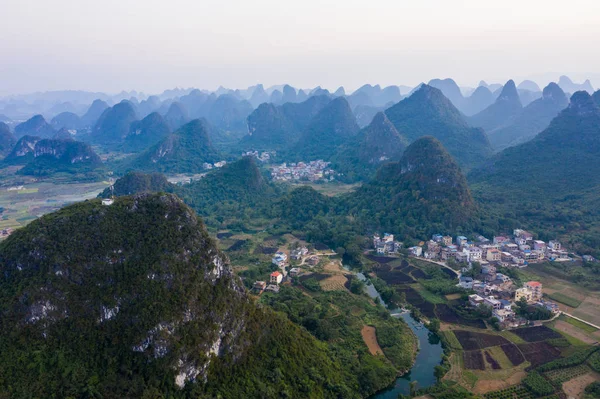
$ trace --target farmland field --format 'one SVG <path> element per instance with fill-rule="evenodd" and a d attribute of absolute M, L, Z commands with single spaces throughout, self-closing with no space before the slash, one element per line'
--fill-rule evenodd
<path fill-rule="evenodd" d="M 545 326 L 538 326 L 532 327 L 520 328 L 510 331 L 515 334 L 527 342 L 532 342 L 543 341 L 548 339 L 561 338 L 561 335 L 555 331 Z"/>
<path fill-rule="evenodd" d="M 376 272 L 377 276 L 383 280 L 390 285 L 395 285 L 411 283 L 415 281 L 408 275 L 400 271 L 388 271 L 378 270 Z"/>
<path fill-rule="evenodd" d="M 523 354 L 526 360 L 530 362 L 531 364 L 530 368 L 534 368 L 540 365 L 547 363 L 560 357 L 560 351 L 555 348 L 549 344 L 545 342 L 535 342 L 533 343 L 521 344 L 517 346 Z"/>
<path fill-rule="evenodd" d="M 554 292 L 556 293 L 551 293 L 547 294 L 548 298 L 555 301 L 566 305 L 573 308 L 576 308 L 583 302 L 579 300 L 568 296 L 559 292 Z"/>
<path fill-rule="evenodd" d="M 466 350 L 470 350 L 486 348 L 488 347 L 504 345 L 509 343 L 504 337 L 497 335 L 487 334 L 461 330 L 456 330 L 454 334 L 460 343 L 462 347 Z"/>
<path fill-rule="evenodd" d="M 484 329 L 487 328 L 485 324 L 482 320 L 478 319 L 467 319 L 459 315 L 446 304 L 438 304 L 436 307 L 436 313 L 438 318 L 442 321 L 447 323 L 456 324 L 461 324 L 467 326 Z"/>
<path fill-rule="evenodd" d="M 511 343 L 510 343 L 499 346 L 502 350 L 513 365 L 513 366 L 517 366 L 523 363 L 525 360 L 522 353 L 516 345 Z"/>
<path fill-rule="evenodd" d="M 559 320 L 562 320 L 586 332 L 591 333 L 598 331 L 596 328 L 589 325 L 571 317 L 570 317 L 563 314 L 559 317 Z"/>
<path fill-rule="evenodd" d="M 500 364 L 496 361 L 489 352 L 490 351 L 485 351 L 485 356 L 486 362 L 490 365 L 492 369 L 496 370 L 501 369 L 501 368 Z"/>
<path fill-rule="evenodd" d="M 485 365 L 482 353 L 478 350 L 471 351 L 463 351 L 463 358 L 464 366 L 466 369 L 477 370 L 485 370 Z"/>
<path fill-rule="evenodd" d="M 94 198 L 111 183 L 107 182 L 95 182 L 66 184 L 45 182 L 35 182 L 30 184 L 26 184 L 24 190 L 7 191 L 4 186 L 0 191 L 0 207 L 4 208 L 0 224 L 0 228 L 18 228 L 45 214 L 59 209 L 66 205 L 88 199 Z"/>

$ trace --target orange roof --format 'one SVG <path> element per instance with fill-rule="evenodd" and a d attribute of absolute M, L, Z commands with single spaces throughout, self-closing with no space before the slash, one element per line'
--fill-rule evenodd
<path fill-rule="evenodd" d="M 535 281 L 530 281 L 526 283 L 527 285 L 532 286 L 539 286 L 543 285 L 539 282 Z"/>
<path fill-rule="evenodd" d="M 281 273 L 277 271 L 276 271 L 272 273 L 271 274 L 272 277 L 276 277 L 280 275 L 281 275 Z"/>

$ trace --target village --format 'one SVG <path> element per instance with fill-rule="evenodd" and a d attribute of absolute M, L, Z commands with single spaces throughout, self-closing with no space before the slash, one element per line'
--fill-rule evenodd
<path fill-rule="evenodd" d="M 289 257 L 285 252 L 279 251 L 272 256 L 272 264 L 280 269 L 271 273 L 269 281 L 256 281 L 253 285 L 253 291 L 258 294 L 262 293 L 263 291 L 277 293 L 279 292 L 279 286 L 286 280 L 299 276 L 302 272 L 300 265 L 311 268 L 319 264 L 320 258 L 316 251 L 310 252 L 307 246 L 300 246 L 291 250 Z M 298 265 L 297 267 L 290 267 L 290 258 L 295 261 Z"/>
<path fill-rule="evenodd" d="M 568 251 L 563 248 L 560 242 L 554 240 L 547 242 L 535 240 L 532 234 L 522 229 L 515 229 L 512 236 L 496 236 L 491 240 L 479 235 L 473 243 L 464 236 L 453 237 L 434 234 L 428 242 L 408 248 L 409 256 L 423 259 L 455 271 L 458 278 L 458 286 L 470 293 L 468 302 L 474 312 L 479 311 L 485 306 L 498 321 L 500 328 L 513 328 L 528 324 L 527 320 L 516 313 L 516 305 L 526 303 L 528 307 L 545 309 L 552 319 L 560 314 L 559 306 L 554 302 L 544 299 L 542 283 L 535 281 L 524 282 L 520 288 L 508 275 L 498 272 L 502 268 L 524 268 L 530 264 L 549 260 L 563 262 L 573 261 Z M 373 238 L 373 246 L 377 255 L 393 256 L 400 253 L 404 243 L 395 241 L 393 234 L 386 234 L 382 237 L 376 234 Z M 590 256 L 584 256 L 583 260 L 591 262 L 596 260 Z"/>
<path fill-rule="evenodd" d="M 292 163 L 285 163 L 271 168 L 271 176 L 274 181 L 309 181 L 313 182 L 320 181 L 333 181 L 335 178 L 335 172 L 329 168 L 330 162 L 326 162 L 322 160 L 316 160 L 316 161 Z"/>

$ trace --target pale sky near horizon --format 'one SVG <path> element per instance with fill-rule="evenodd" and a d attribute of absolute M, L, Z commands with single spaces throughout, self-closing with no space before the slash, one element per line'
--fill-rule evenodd
<path fill-rule="evenodd" d="M 517 82 L 530 76 L 542 85 L 564 73 L 578 82 L 589 76 L 595 88 L 600 87 L 600 0 L 572 0 L 568 2 L 552 0 L 369 0 L 219 0 L 0 0 L 0 95 L 50 90 L 75 89 L 111 92 L 134 90 L 155 93 L 174 87 L 193 87 L 214 89 L 221 85 L 232 88 L 243 88 L 258 83 L 266 85 L 288 83 L 297 87 L 356 88 L 365 83 L 411 85 L 434 78 L 452 77 L 462 86 L 475 86 L 481 80 L 502 83 L 512 77 Z"/>

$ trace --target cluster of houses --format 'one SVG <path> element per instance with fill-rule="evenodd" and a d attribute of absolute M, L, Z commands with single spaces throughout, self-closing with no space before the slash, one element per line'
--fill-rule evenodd
<path fill-rule="evenodd" d="M 302 269 L 299 267 L 293 267 L 288 270 L 287 269 L 290 265 L 289 258 L 296 261 L 300 261 L 304 259 L 303 263 L 311 267 L 315 266 L 319 261 L 318 255 L 309 256 L 309 249 L 305 246 L 301 246 L 291 250 L 289 256 L 284 252 L 278 251 L 272 258 L 272 264 L 276 265 L 280 270 L 274 272 L 270 274 L 270 278 L 268 283 L 265 281 L 256 281 L 253 286 L 253 291 L 258 294 L 259 294 L 265 291 L 268 292 L 278 293 L 280 284 L 289 278 L 297 277 L 302 273 Z"/>
<path fill-rule="evenodd" d="M 203 169 L 208 170 L 210 170 L 216 168 L 220 168 L 226 165 L 227 162 L 223 160 L 224 161 L 220 161 L 213 164 L 209 163 L 203 163 Z"/>
<path fill-rule="evenodd" d="M 491 264 L 506 267 L 524 267 L 529 264 L 546 260 L 557 261 L 564 261 L 571 260 L 567 251 L 563 249 L 560 242 L 552 240 L 547 243 L 541 240 L 535 240 L 532 234 L 524 230 L 515 229 L 512 237 L 504 236 L 495 236 L 492 241 L 482 236 L 477 237 L 475 242 L 469 240 L 464 236 L 457 236 L 454 242 L 453 237 L 436 234 L 425 244 L 409 248 L 410 253 L 414 256 L 423 257 L 433 260 L 445 261 L 452 259 L 458 262 L 478 262 L 484 266 Z"/>
<path fill-rule="evenodd" d="M 373 240 L 373 244 L 377 254 L 382 255 L 387 255 L 394 254 L 398 253 L 399 249 L 402 248 L 402 242 L 394 241 L 394 235 L 392 234 L 385 233 L 383 237 L 381 237 L 377 234 L 374 235 Z"/>
<path fill-rule="evenodd" d="M 242 156 L 250 156 L 254 157 L 261 162 L 265 163 L 269 163 L 270 162 L 272 158 L 276 156 L 276 152 L 274 151 L 267 152 L 267 151 L 261 153 L 258 151 L 247 151 L 242 153 Z"/>
<path fill-rule="evenodd" d="M 329 168 L 330 162 L 326 162 L 322 160 L 317 160 L 306 163 L 304 162 L 292 163 L 288 164 L 284 163 L 278 166 L 274 166 L 271 170 L 271 175 L 274 181 L 319 181 L 326 180 L 330 181 L 334 180 L 335 172 Z"/>
<path fill-rule="evenodd" d="M 499 278 L 491 283 L 487 283 L 473 279 L 469 277 L 461 277 L 459 284 L 464 288 L 471 289 L 477 293 L 469 295 L 469 304 L 473 307 L 485 306 L 490 308 L 492 312 L 492 316 L 497 318 L 503 327 L 509 328 L 516 327 L 527 323 L 527 321 L 521 317 L 517 316 L 514 310 L 515 304 L 523 298 L 529 305 L 542 307 L 550 311 L 554 314 L 559 313 L 559 309 L 557 304 L 543 299 L 542 283 L 535 281 L 529 281 L 524 283 L 522 287 L 515 290 L 511 280 L 506 276 L 502 276 L 505 278 Z"/>

